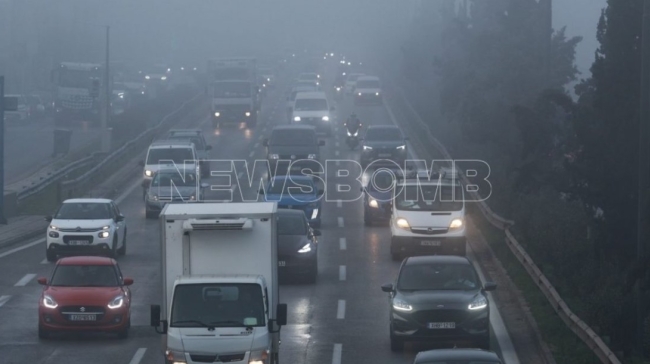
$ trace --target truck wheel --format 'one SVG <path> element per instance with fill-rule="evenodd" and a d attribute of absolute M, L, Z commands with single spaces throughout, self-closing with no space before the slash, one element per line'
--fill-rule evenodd
<path fill-rule="evenodd" d="M 46 251 L 46 258 L 48 262 L 56 262 L 57 258 L 57 256 L 55 252 L 48 249 Z"/>

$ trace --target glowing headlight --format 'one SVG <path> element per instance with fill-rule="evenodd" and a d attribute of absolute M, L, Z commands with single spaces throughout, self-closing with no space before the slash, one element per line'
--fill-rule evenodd
<path fill-rule="evenodd" d="M 270 157 L 270 159 L 274 159 L 275 160 L 279 159 L 279 155 L 277 154 L 272 154 L 268 157 Z"/>
<path fill-rule="evenodd" d="M 180 71 L 184 71 L 184 67 L 179 68 L 182 70 Z"/>
<path fill-rule="evenodd" d="M 343 71 L 342 76 L 346 76 L 346 72 L 344 72 Z M 344 63 L 343 61 L 342 63 Z"/>
<path fill-rule="evenodd" d="M 246 117 L 250 117 L 251 113 L 250 112 L 246 112 L 245 115 Z"/>
<path fill-rule="evenodd" d="M 44 295 L 43 298 L 43 305 L 48 308 L 53 309 L 58 307 L 58 303 L 51 297 L 47 295 Z"/>
<path fill-rule="evenodd" d="M 407 220 L 403 218 L 398 218 L 395 223 L 396 223 L 397 227 L 404 229 L 410 229 L 410 226 Z"/>
<path fill-rule="evenodd" d="M 220 117 L 220 112 L 216 112 L 214 113 L 215 117 Z"/>
<path fill-rule="evenodd" d="M 269 78 L 267 78 L 267 82 L 271 82 L 271 79 Z"/>
<path fill-rule="evenodd" d="M 165 352 L 165 358 L 166 356 L 167 363 L 180 364 L 185 364 L 186 362 L 185 356 L 184 352 L 174 351 L 167 349 Z"/>
<path fill-rule="evenodd" d="M 379 206 L 379 205 L 377 201 L 377 200 L 371 198 L 369 202 L 369 206 L 373 208 L 378 208 Z"/>
<path fill-rule="evenodd" d="M 342 89 L 340 87 L 336 87 L 336 91 L 340 91 Z"/>
<path fill-rule="evenodd" d="M 372 150 L 373 148 L 369 146 L 364 145 L 363 148 L 365 150 Z"/>
<path fill-rule="evenodd" d="M 153 201 L 157 201 L 158 200 L 158 196 L 155 194 L 152 194 L 148 195 L 149 199 Z"/>
<path fill-rule="evenodd" d="M 261 85 L 263 86 L 264 89 L 266 86 L 266 84 Z"/>
<path fill-rule="evenodd" d="M 190 201 L 191 199 L 192 201 L 196 200 L 196 196 L 195 195 L 191 195 L 190 197 Z"/>
<path fill-rule="evenodd" d="M 297 122 L 297 121 L 301 121 L 301 118 L 297 116 L 292 119 Z"/>
<path fill-rule="evenodd" d="M 48 227 L 52 230 L 58 230 L 58 227 L 53 225 L 51 225 Z"/>
<path fill-rule="evenodd" d="M 109 309 L 116 309 L 122 307 L 124 303 L 124 296 L 121 295 L 116 297 L 107 305 Z"/>
<path fill-rule="evenodd" d="M 314 209 L 312 213 L 311 218 L 312 220 L 317 218 L 319 210 L 318 209 Z"/>
<path fill-rule="evenodd" d="M 317 75 L 317 78 L 320 78 L 320 75 Z"/>
<path fill-rule="evenodd" d="M 166 76 L 162 76 L 161 79 L 162 81 L 163 79 L 163 81 L 167 79 L 167 77 Z"/>
<path fill-rule="evenodd" d="M 362 92 L 361 94 L 359 91 L 358 96 L 362 96 Z"/>
<path fill-rule="evenodd" d="M 468 309 L 471 310 L 478 310 L 486 308 L 488 304 L 487 299 L 483 296 L 478 296 L 478 297 L 468 305 Z"/>
<path fill-rule="evenodd" d="M 308 157 L 308 159 L 314 159 L 316 158 L 316 154 L 309 154 Z"/>
<path fill-rule="evenodd" d="M 299 253 L 307 253 L 311 251 L 311 244 L 309 243 L 302 247 L 298 252 Z"/>
<path fill-rule="evenodd" d="M 101 238 L 108 238 L 110 234 L 110 232 L 108 231 L 102 231 L 98 233 L 98 237 Z"/>
<path fill-rule="evenodd" d="M 395 149 L 401 150 L 404 150 L 405 149 L 405 145 L 401 145 L 403 146 L 399 146 Z"/>
<path fill-rule="evenodd" d="M 259 351 L 251 351 L 250 358 L 248 364 L 268 364 L 269 362 L 269 357 L 268 350 L 263 350 Z"/>
<path fill-rule="evenodd" d="M 375 95 L 378 96 L 379 96 L 379 92 L 376 92 Z"/>
<path fill-rule="evenodd" d="M 398 298 L 394 298 L 392 304 L 394 309 L 400 311 L 412 311 L 412 306 L 405 301 L 401 299 Z"/>
<path fill-rule="evenodd" d="M 322 119 L 324 121 L 329 121 L 329 116 L 323 116 Z"/>
<path fill-rule="evenodd" d="M 456 218 L 451 221 L 449 228 L 450 230 L 453 229 L 458 229 L 462 227 L 463 227 L 463 220 L 459 218 Z"/>
<path fill-rule="evenodd" d="M 118 94 L 119 98 L 123 99 L 124 98 L 124 94 Z"/>
<path fill-rule="evenodd" d="M 145 78 L 146 80 L 150 80 L 150 76 L 148 75 L 146 75 Z"/>
<path fill-rule="evenodd" d="M 151 177 L 153 173 L 151 170 L 145 170 L 144 174 L 146 175 L 144 176 Z"/>

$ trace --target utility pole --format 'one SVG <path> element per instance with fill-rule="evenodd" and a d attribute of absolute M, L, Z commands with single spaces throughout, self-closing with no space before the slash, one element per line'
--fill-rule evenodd
<path fill-rule="evenodd" d="M 638 192 L 637 237 L 637 259 L 640 264 L 644 264 L 646 253 L 645 245 L 650 237 L 650 228 L 647 222 L 650 215 L 648 208 L 650 201 L 650 87 L 650 0 L 644 0 L 642 31 L 642 63 L 639 131 Z M 646 316 L 646 309 L 643 297 L 641 274 L 636 280 L 635 289 L 636 311 L 636 348 L 638 357 L 643 357 L 644 349 L 644 320 Z"/>
<path fill-rule="evenodd" d="M 102 152 L 108 152 L 110 149 L 110 135 L 108 127 L 108 123 L 110 119 L 110 102 L 111 98 L 110 75 L 109 67 L 110 57 L 110 44 L 109 39 L 110 31 L 110 27 L 106 26 L 106 50 L 105 55 L 106 57 L 105 62 L 103 82 L 103 96 L 101 102 L 102 102 L 101 119 L 101 129 L 102 139 L 101 148 Z"/>
<path fill-rule="evenodd" d="M 8 223 L 4 215 L 4 139 L 5 141 L 4 134 L 5 129 L 4 120 L 5 103 L 4 94 L 4 76 L 0 76 L 0 224 L 5 225 Z"/>

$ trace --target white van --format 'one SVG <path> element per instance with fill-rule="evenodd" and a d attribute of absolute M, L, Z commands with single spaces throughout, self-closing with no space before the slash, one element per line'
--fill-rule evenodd
<path fill-rule="evenodd" d="M 382 104 L 383 93 L 381 88 L 381 84 L 379 78 L 375 76 L 362 76 L 357 79 L 353 92 L 354 94 L 354 101 L 355 105 L 368 104 Z"/>
<path fill-rule="evenodd" d="M 333 112 L 335 108 L 329 104 L 326 94 L 323 92 L 299 92 L 296 96 L 292 109 L 292 115 L 291 120 L 293 124 L 308 125 L 314 126 L 318 132 L 324 132 L 327 136 L 331 136 L 333 132 L 332 122 L 334 117 Z"/>
<path fill-rule="evenodd" d="M 427 254 L 466 255 L 466 230 L 464 188 L 460 181 L 458 174 L 453 174 L 448 170 L 442 169 L 437 173 L 433 173 L 430 178 L 426 178 L 426 173 L 418 172 L 419 179 L 415 175 L 408 176 L 399 183 L 394 190 L 390 220 L 391 238 L 391 254 L 394 260 L 401 260 L 405 256 L 423 253 Z"/>
<path fill-rule="evenodd" d="M 180 169 L 189 169 L 196 170 L 197 174 L 201 172 L 198 163 L 197 152 L 195 146 L 192 142 L 181 140 L 162 140 L 153 142 L 149 147 L 145 161 L 141 161 L 140 164 L 144 168 L 143 175 L 144 178 L 142 183 L 143 191 L 143 200 L 146 199 L 146 191 L 155 173 L 162 168 L 172 168 L 176 167 Z"/>

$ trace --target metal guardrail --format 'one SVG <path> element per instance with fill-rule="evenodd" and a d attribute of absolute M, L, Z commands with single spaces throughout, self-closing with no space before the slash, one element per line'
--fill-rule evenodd
<path fill-rule="evenodd" d="M 156 138 L 157 134 L 164 131 L 168 124 L 175 121 L 176 117 L 197 106 L 202 100 L 203 93 L 199 93 L 189 100 L 183 103 L 178 109 L 167 115 L 156 125 L 144 131 L 136 137 L 109 155 L 98 164 L 75 179 L 62 181 L 59 188 L 59 201 L 61 201 L 78 195 L 78 191 L 82 190 L 89 185 L 98 184 L 106 178 L 106 171 L 114 171 L 119 166 L 123 165 L 128 159 L 133 157 L 149 146 L 151 141 Z"/>
<path fill-rule="evenodd" d="M 597 334 L 587 324 L 574 314 L 550 282 L 537 266 L 532 259 L 510 231 L 510 227 L 514 226 L 514 221 L 506 219 L 493 212 L 487 203 L 483 201 L 477 192 L 473 191 L 469 193 L 476 199 L 478 207 L 488 222 L 499 229 L 504 231 L 506 236 L 506 244 L 525 269 L 551 305 L 555 311 L 571 331 L 575 333 L 592 351 L 598 357 L 603 364 L 620 364 L 622 363 Z M 398 87 L 399 93 L 405 104 L 413 115 L 420 129 L 425 133 L 429 143 L 447 160 L 454 160 L 443 145 L 438 139 L 434 137 L 428 125 L 425 124 L 409 102 L 403 90 Z M 459 173 L 464 183 L 469 183 L 464 173 Z"/>

